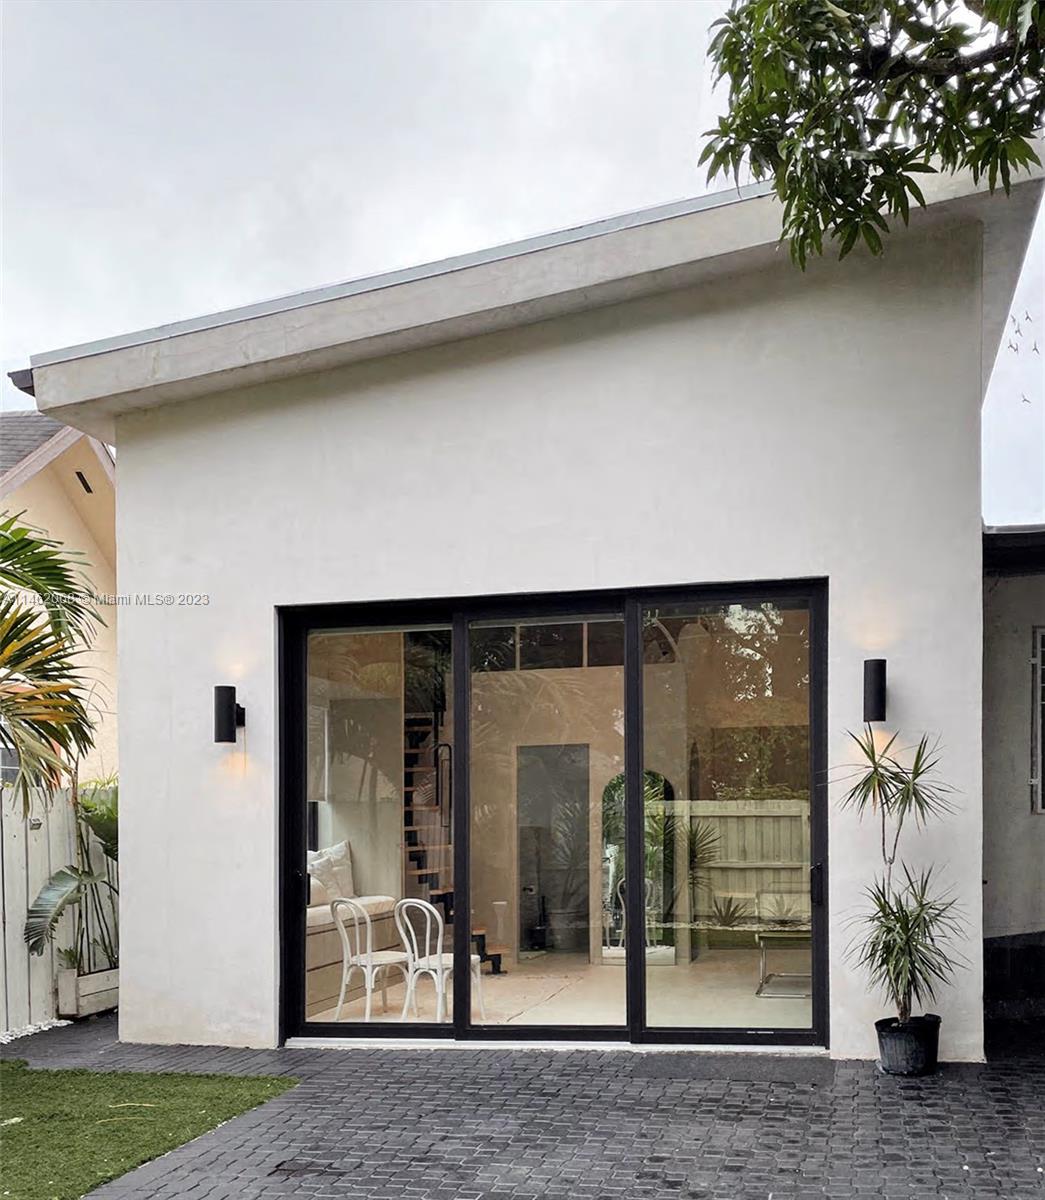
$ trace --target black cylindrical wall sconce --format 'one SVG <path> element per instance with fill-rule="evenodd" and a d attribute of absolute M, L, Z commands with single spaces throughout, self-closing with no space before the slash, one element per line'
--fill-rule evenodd
<path fill-rule="evenodd" d="M 232 686 L 214 686 L 214 742 L 219 743 L 235 743 L 237 736 L 237 728 L 245 725 L 245 709 L 236 702 L 236 688 Z"/>
<path fill-rule="evenodd" d="M 863 722 L 868 723 L 886 720 L 886 659 L 869 659 L 864 661 Z"/>

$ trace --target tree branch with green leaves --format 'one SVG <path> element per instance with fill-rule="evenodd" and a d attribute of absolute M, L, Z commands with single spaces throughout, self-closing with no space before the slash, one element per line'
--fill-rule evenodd
<path fill-rule="evenodd" d="M 926 204 L 917 176 L 969 168 L 974 178 L 1009 191 L 1013 174 L 1040 162 L 1031 143 L 1041 130 L 1045 108 L 1045 2 L 1041 0 L 975 0 L 966 5 L 908 0 L 737 0 L 718 23 L 709 50 L 718 78 L 729 80 L 729 109 L 712 131 L 699 161 L 708 165 L 708 178 L 750 171 L 755 180 L 771 179 L 783 207 L 782 238 L 788 240 L 792 259 L 800 268 L 832 242 L 843 259 L 861 240 L 874 255 L 881 254 L 893 220 L 908 222 L 912 205 Z"/>

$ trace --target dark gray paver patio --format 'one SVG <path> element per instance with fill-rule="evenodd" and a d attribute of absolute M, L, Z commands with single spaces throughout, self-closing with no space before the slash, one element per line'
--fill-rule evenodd
<path fill-rule="evenodd" d="M 534 1200 L 545 1196 L 597 1200 L 667 1197 L 715 1200 L 801 1200 L 823 1197 L 1042 1199 L 1045 1194 L 1045 1057 L 1018 1051 L 986 1065 L 951 1065 L 931 1080 L 901 1081 L 880 1076 L 871 1064 L 770 1056 L 480 1049 L 416 1050 L 379 1049 L 250 1051 L 214 1048 L 120 1045 L 111 1018 L 50 1031 L 3 1047 L 3 1057 L 27 1059 L 33 1067 L 293 1075 L 300 1087 L 91 1193 L 110 1200 L 242 1200 L 294 1196 L 326 1200 L 356 1197 L 377 1200 Z"/>

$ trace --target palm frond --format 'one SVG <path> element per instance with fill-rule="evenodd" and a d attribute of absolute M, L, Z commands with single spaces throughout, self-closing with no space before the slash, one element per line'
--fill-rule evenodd
<path fill-rule="evenodd" d="M 718 859 L 720 835 L 708 821 L 694 821 L 689 825 L 687 851 L 689 880 L 692 887 L 699 889 L 709 889 L 711 885 L 709 879 L 703 872 Z"/>
<path fill-rule="evenodd" d="M 38 530 L 21 521 L 22 514 L 5 513 L 0 513 L 0 585 L 7 591 L 31 592 L 38 597 L 56 634 L 71 641 L 85 642 L 89 640 L 96 624 L 101 620 L 94 605 L 90 584 L 84 572 L 85 562 L 83 555 L 68 549 Z"/>
<path fill-rule="evenodd" d="M 93 745 L 93 729 L 82 692 L 84 684 L 76 662 L 81 650 L 74 647 L 44 619 L 42 613 L 21 604 L 16 593 L 0 593 L 0 747 L 12 753 L 18 768 L 12 786 L 21 797 L 23 811 L 28 813 L 33 788 L 52 794 L 70 778 L 73 762 Z"/>
<path fill-rule="evenodd" d="M 60 918 L 68 906 L 82 901 L 90 885 L 106 883 L 105 875 L 66 866 L 54 873 L 41 890 L 28 911 L 24 928 L 24 939 L 31 954 L 42 954 L 46 943 L 51 939 Z"/>

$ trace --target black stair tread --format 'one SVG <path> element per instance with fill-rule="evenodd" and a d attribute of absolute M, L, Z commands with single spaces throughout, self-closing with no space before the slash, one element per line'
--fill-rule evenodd
<path fill-rule="evenodd" d="M 454 890 L 451 886 L 446 888 L 442 888 L 430 890 L 429 894 L 431 897 L 447 895 L 452 895 Z"/>
<path fill-rule="evenodd" d="M 404 771 L 413 773 L 418 772 L 428 772 L 433 771 L 437 768 L 432 764 L 419 764 L 415 765 L 404 765 Z"/>
<path fill-rule="evenodd" d="M 418 804 L 408 803 L 404 806 L 415 812 L 424 811 L 440 811 L 440 806 L 436 805 Z"/>
<path fill-rule="evenodd" d="M 426 844 L 421 844 L 404 846 L 404 849 L 412 853 L 423 851 L 432 851 L 449 850 L 453 848 L 452 843 Z"/>
<path fill-rule="evenodd" d="M 425 868 L 411 868 L 406 871 L 407 875 L 419 877 L 440 873 L 441 868 L 435 867 L 429 867 Z"/>

